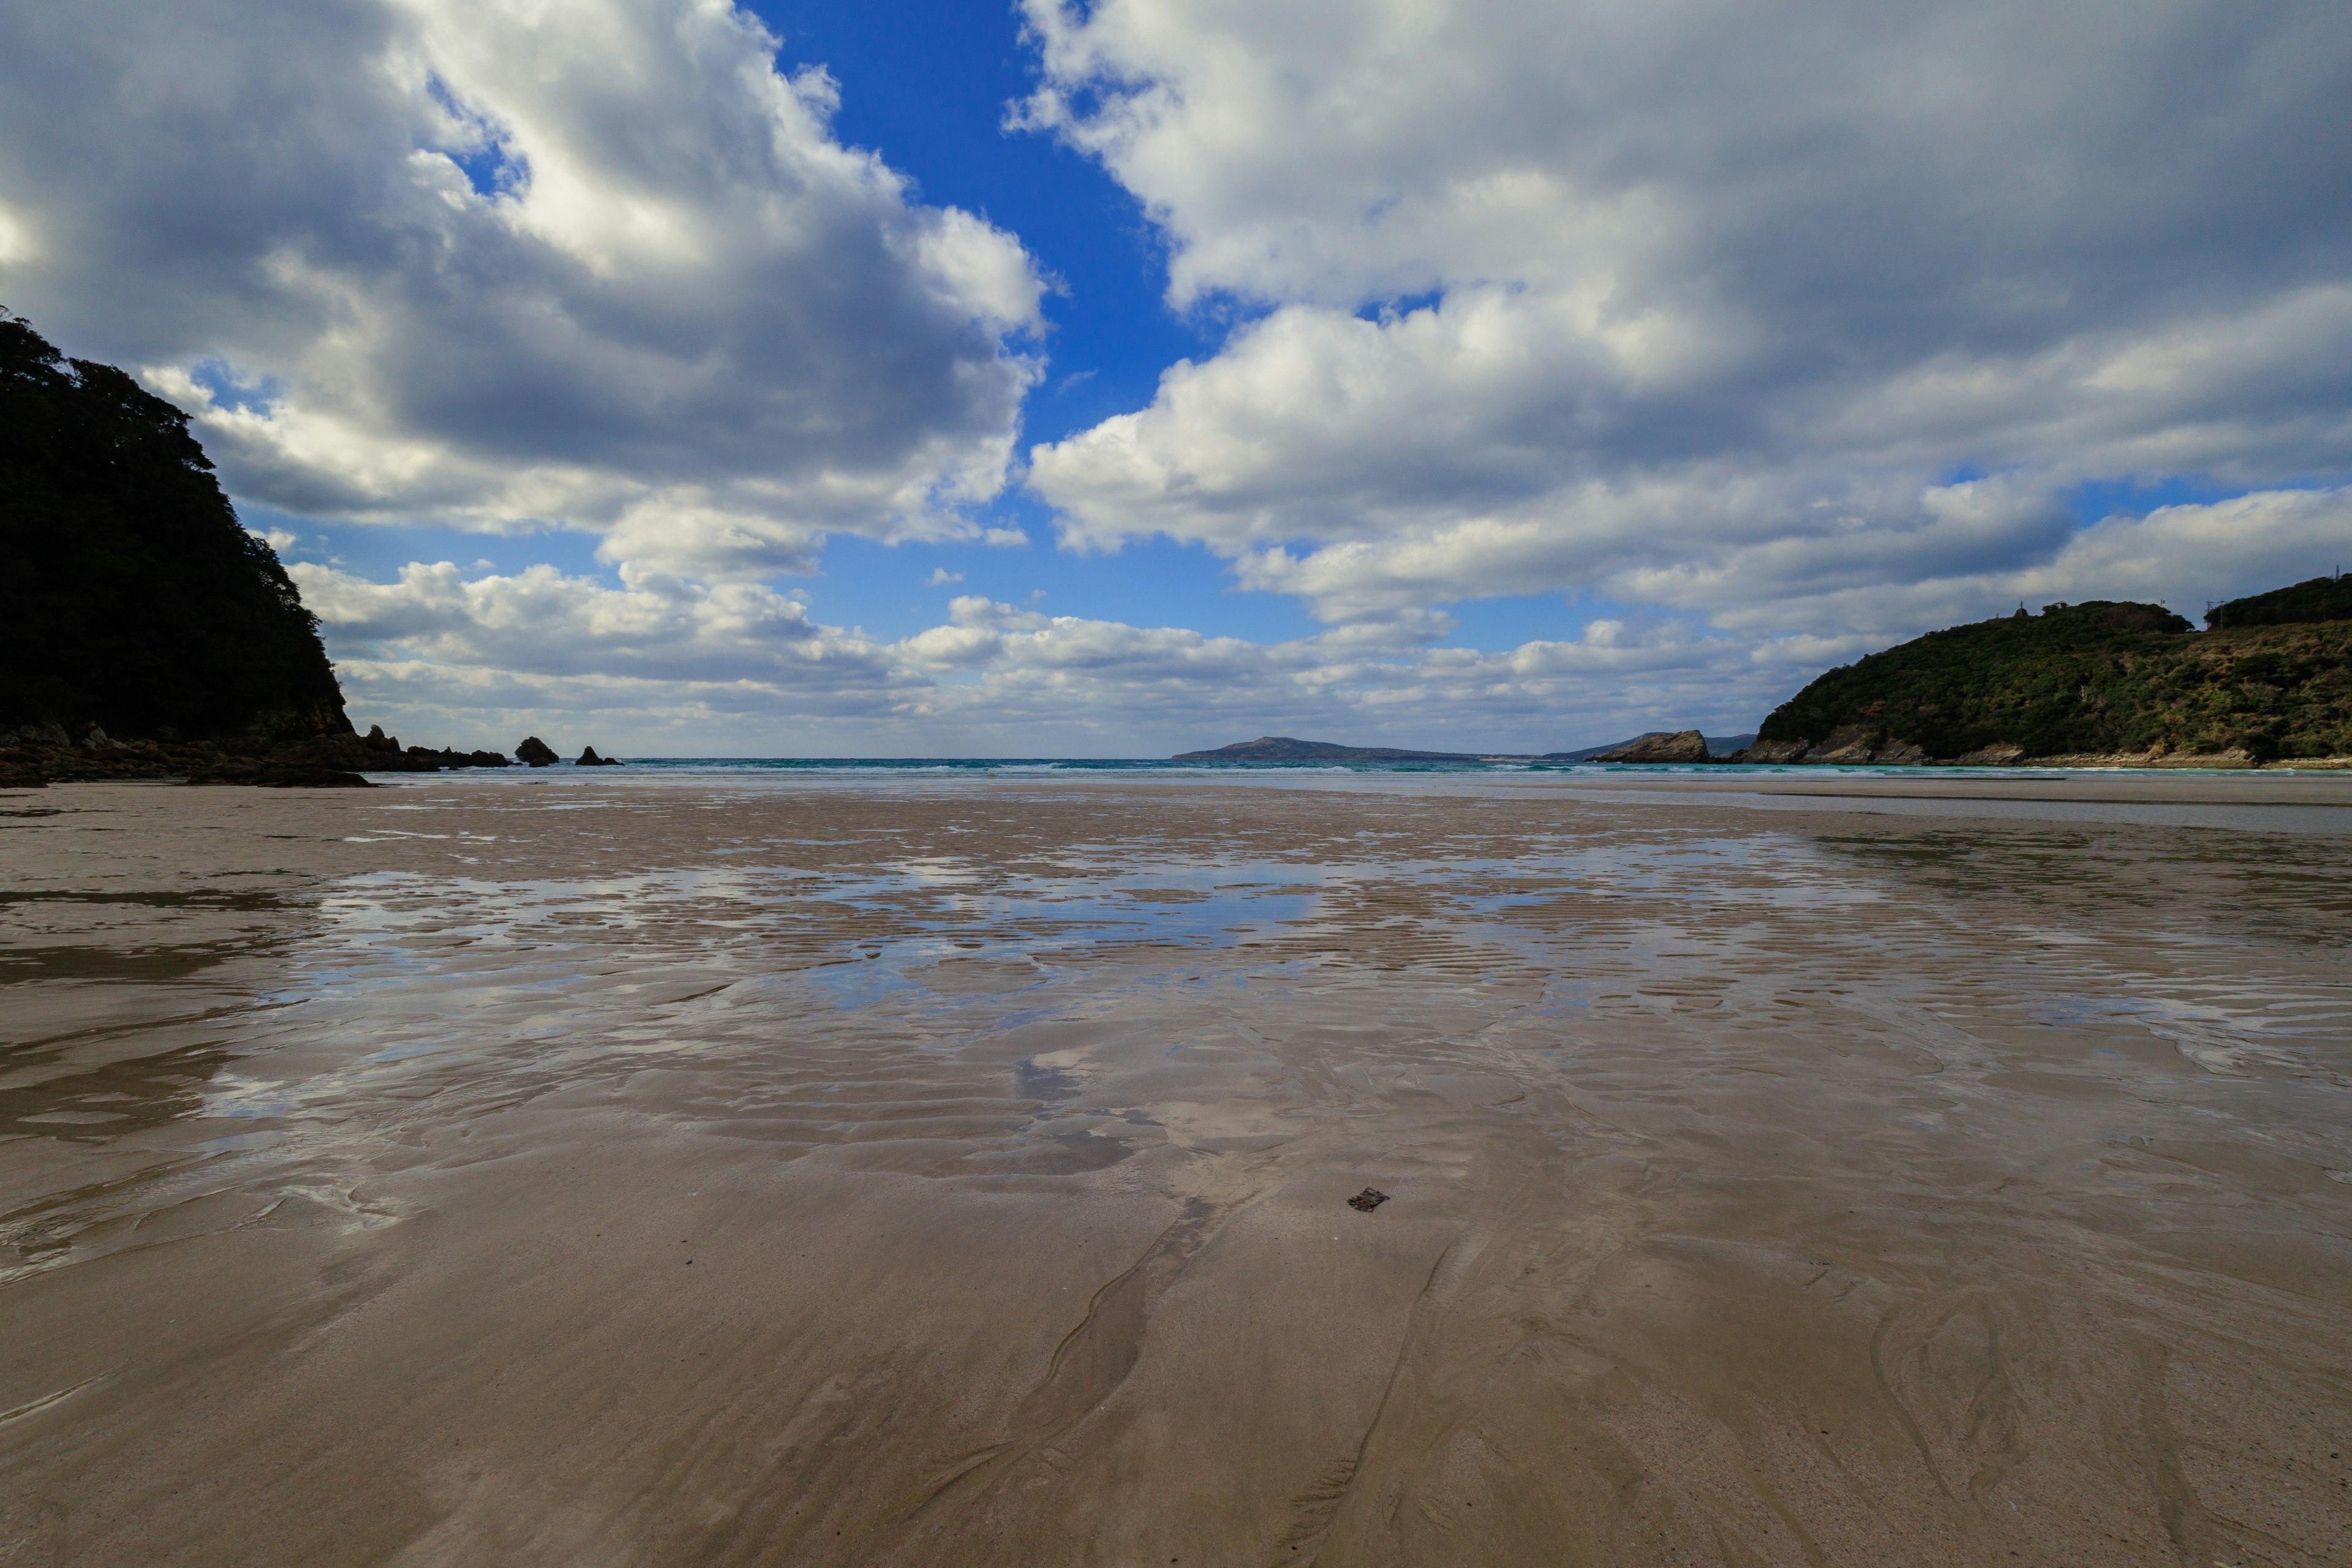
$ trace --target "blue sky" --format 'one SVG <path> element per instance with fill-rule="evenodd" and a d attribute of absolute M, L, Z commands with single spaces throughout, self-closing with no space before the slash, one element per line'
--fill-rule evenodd
<path fill-rule="evenodd" d="M 1211 315 L 1181 315 L 1164 306 L 1166 246 L 1137 201 L 1096 163 L 1052 136 L 1003 129 L 1008 109 L 1035 86 L 1035 58 L 1012 6 L 915 0 L 904 5 L 762 5 L 751 7 L 782 41 L 778 58 L 789 68 L 821 65 L 843 84 L 835 126 L 844 142 L 874 150 L 919 182 L 923 200 L 962 206 L 1016 234 L 1065 288 L 1045 300 L 1053 372 L 1025 408 L 1025 434 L 1033 440 L 1055 440 L 1149 402 L 1162 365 L 1215 351 L 1223 324 Z"/>
<path fill-rule="evenodd" d="M 1822 668 L 1936 626 L 2052 599 L 2153 598 L 2180 608 L 2325 572 L 2352 552 L 2352 157 L 2337 130 L 2352 47 L 2335 7 L 1938 0 L 1885 16 L 1803 0 L 1765 19 L 1687 0 L 1314 0 L 1252 12 L 1205 0 L 729 6 L 724 0 L 261 0 L 238 7 L 109 0 L 0 21 L 0 298 L 71 353 L 121 363 L 188 409 L 249 526 L 275 540 L 321 622 L 358 720 L 455 743 L 507 745 L 529 729 L 647 753 L 1149 755 L 1270 731 L 1398 744 L 1554 750 L 1670 726 L 1742 731 Z"/>

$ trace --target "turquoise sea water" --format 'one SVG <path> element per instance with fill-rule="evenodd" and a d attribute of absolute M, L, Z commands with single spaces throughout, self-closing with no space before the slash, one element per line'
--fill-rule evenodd
<path fill-rule="evenodd" d="M 629 758 L 625 769 L 581 769 L 567 762 L 544 769 L 474 770 L 426 778 L 484 782 L 664 781 L 929 794 L 970 784 L 1121 779 L 1358 791 L 1510 795 L 1549 786 L 1580 799 L 1740 807 L 1783 812 L 1843 811 L 1920 817 L 2108 822 L 2292 833 L 2352 834 L 2352 774 L 2267 770 L 1697 764 L 1615 764 L 1542 762 L 1182 763 L 1164 759 L 945 758 Z M 2196 790 L 2200 780 L 2232 781 L 2231 799 L 2106 798 L 2101 781 L 2156 782 Z M 2007 784 L 2007 791 L 1935 787 L 1937 781 Z M 2286 792 L 2322 780 L 2326 799 L 2290 798 Z M 423 782 L 419 775 L 384 774 L 381 782 Z M 1888 791 L 1899 780 L 1916 787 Z"/>
<path fill-rule="evenodd" d="M 1490 775 L 1551 773 L 1634 778 L 1686 775 L 1725 778 L 1780 776 L 1931 778 L 1937 777 L 2077 778 L 2092 773 L 2138 773 L 2175 778 L 2210 773 L 2223 776 L 2246 776 L 2247 770 L 2032 768 L 1696 763 L 1680 764 L 1619 764 L 1521 760 L 1486 762 L 1379 761 L 1354 763 L 1180 762 L 1168 759 L 980 758 L 825 758 L 630 757 L 622 759 L 634 768 L 683 773 L 1094 773 L 1186 775 L 1383 774 Z"/>

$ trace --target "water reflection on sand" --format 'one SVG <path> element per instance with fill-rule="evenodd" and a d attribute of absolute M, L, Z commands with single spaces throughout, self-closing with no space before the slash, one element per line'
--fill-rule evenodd
<path fill-rule="evenodd" d="M 1912 800 L 1909 816 L 1778 796 L 1771 809 L 1691 795 L 1351 780 L 1344 790 L 1103 780 L 423 780 L 367 795 L 57 789 L 54 816 L 10 820 L 0 1062 L 0 1535 L 29 1563 L 131 1557 L 161 1530 L 203 1562 L 2315 1562 L 2352 1550 L 2352 836 L 2319 828 L 2326 807 L 2159 801 L 2006 816 Z M 2214 811 L 2303 810 L 2294 832 L 2252 831 Z M 1395 1200 L 1370 1215 L 1339 1201 L 1370 1183 Z"/>

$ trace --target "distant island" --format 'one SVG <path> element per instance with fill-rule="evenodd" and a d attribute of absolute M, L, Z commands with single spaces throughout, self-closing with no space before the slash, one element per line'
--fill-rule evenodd
<path fill-rule="evenodd" d="M 1211 750 L 1181 752 L 1169 759 L 1175 762 L 1267 763 L 1412 762 L 1453 763 L 1456 763 L 1612 761 L 1708 761 L 1734 752 L 1755 740 L 1756 736 L 1701 737 L 1696 731 L 1675 733 L 1654 731 L 1623 742 L 1576 751 L 1538 753 L 1463 753 L 1378 747 L 1360 747 L 1283 737 L 1263 737 Z M 1617 752 L 1642 753 L 1618 757 Z"/>
<path fill-rule="evenodd" d="M 1929 634 L 1823 674 L 1771 713 L 1738 762 L 2204 766 L 2319 762 L 2352 756 L 2352 578 L 2323 577 L 2214 606 L 2205 633 L 2162 605 L 2124 602 L 2064 603 Z"/>
<path fill-rule="evenodd" d="M 1378 747 L 1367 748 L 1281 737 L 1263 737 L 1212 750 L 1179 753 L 1170 760 L 1181 762 L 1238 763 L 1335 763 L 1409 761 L 1469 763 L 1486 760 L 1477 755 Z"/>

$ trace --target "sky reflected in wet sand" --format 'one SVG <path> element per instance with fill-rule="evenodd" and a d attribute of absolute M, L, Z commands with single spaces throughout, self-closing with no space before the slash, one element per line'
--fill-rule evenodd
<path fill-rule="evenodd" d="M 2229 783 L 2112 802 L 1733 795 L 1519 783 L 961 779 L 874 782 L 422 779 L 361 795 L 76 785 L 3 826 L 0 1107 L 0 1535 L 26 1563 L 130 1560 L 167 1536 L 190 1561 L 1064 1562 L 2315 1562 L 2352 1550 L 2352 809 Z"/>

